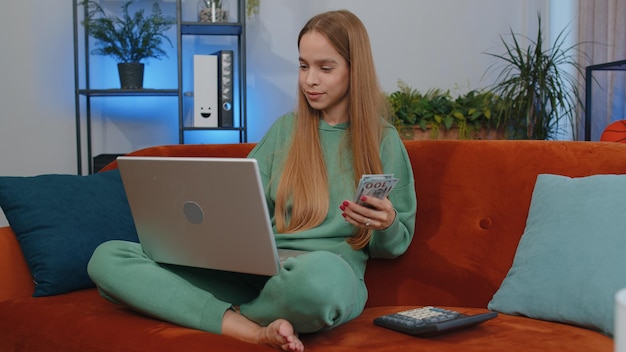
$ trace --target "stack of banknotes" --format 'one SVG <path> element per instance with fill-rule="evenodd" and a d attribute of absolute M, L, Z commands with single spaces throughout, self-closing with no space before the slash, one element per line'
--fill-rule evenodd
<path fill-rule="evenodd" d="M 361 199 L 363 196 L 372 197 L 383 199 L 390 193 L 398 181 L 393 174 L 364 174 L 361 178 L 355 194 L 354 202 L 362 205 Z"/>

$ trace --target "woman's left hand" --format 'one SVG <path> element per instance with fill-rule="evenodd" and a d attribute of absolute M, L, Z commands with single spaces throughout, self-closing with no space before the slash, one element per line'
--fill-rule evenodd
<path fill-rule="evenodd" d="M 356 226 L 376 230 L 383 230 L 389 227 L 395 219 L 396 213 L 391 202 L 388 198 L 380 199 L 373 197 L 363 196 L 360 201 L 365 205 L 360 205 L 351 201 L 346 200 L 340 205 L 340 209 L 343 211 L 342 215 L 346 221 Z"/>

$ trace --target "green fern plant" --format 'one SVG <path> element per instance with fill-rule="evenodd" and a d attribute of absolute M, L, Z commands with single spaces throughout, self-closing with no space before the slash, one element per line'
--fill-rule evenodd
<path fill-rule="evenodd" d="M 101 55 L 113 57 L 120 63 L 139 62 L 150 58 L 159 59 L 163 57 L 167 57 L 167 53 L 162 48 L 164 40 L 173 46 L 171 41 L 165 34 L 176 22 L 175 18 L 170 16 L 164 16 L 159 5 L 155 2 L 152 7 L 152 11 L 148 16 L 142 8 L 133 13 L 129 13 L 129 7 L 135 2 L 131 0 L 122 5 L 122 17 L 107 14 L 97 1 L 85 0 L 80 3 L 87 8 L 86 17 L 82 22 L 88 35 L 97 40 L 95 49 L 90 52 L 95 55 Z"/>

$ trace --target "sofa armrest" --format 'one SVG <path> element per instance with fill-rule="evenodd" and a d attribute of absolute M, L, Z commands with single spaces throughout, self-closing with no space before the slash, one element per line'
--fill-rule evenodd
<path fill-rule="evenodd" d="M 16 297 L 31 296 L 34 291 L 34 284 L 28 267 L 18 242 L 13 231 L 10 227 L 0 227 L 0 301 Z"/>

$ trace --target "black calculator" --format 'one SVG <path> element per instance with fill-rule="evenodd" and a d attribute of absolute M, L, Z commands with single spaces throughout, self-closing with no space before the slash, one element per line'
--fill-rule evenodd
<path fill-rule="evenodd" d="M 373 320 L 375 325 L 394 330 L 407 334 L 422 337 L 427 337 L 436 335 L 477 325 L 483 322 L 497 317 L 497 312 L 489 312 L 472 315 L 466 315 L 456 311 L 441 308 L 437 307 L 427 306 L 399 312 L 378 317 Z"/>

